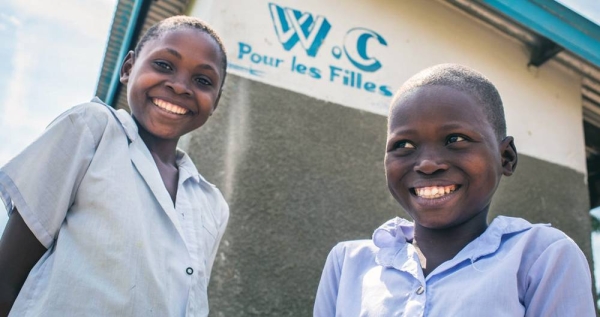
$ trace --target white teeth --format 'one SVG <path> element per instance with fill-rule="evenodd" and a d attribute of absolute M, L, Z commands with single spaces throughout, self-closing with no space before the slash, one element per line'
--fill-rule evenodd
<path fill-rule="evenodd" d="M 188 110 L 184 108 L 165 101 L 160 99 L 154 98 L 153 103 L 157 106 L 169 112 L 182 115 L 187 113 L 189 111 Z"/>
<path fill-rule="evenodd" d="M 439 198 L 448 194 L 451 193 L 456 190 L 456 185 L 451 185 L 449 186 L 435 186 L 427 187 L 415 188 L 415 192 L 418 196 L 423 198 L 430 199 Z"/>

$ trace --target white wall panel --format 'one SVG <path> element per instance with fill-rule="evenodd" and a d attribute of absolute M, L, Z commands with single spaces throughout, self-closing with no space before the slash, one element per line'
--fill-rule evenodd
<path fill-rule="evenodd" d="M 386 115 L 391 93 L 413 74 L 426 67 L 440 63 L 450 62 L 463 64 L 482 72 L 497 85 L 505 104 L 509 134 L 514 135 L 520 152 L 585 173 L 585 158 L 581 103 L 581 77 L 551 61 L 537 69 L 527 69 L 528 50 L 522 45 L 461 12 L 436 1 L 407 0 L 397 1 L 382 1 L 349 0 L 343 1 L 309 0 L 299 1 L 285 0 L 269 1 L 201 0 L 192 5 L 190 14 L 207 19 L 221 34 L 227 47 L 231 73 L 342 105 L 379 114 Z M 363 46 L 356 45 L 361 37 L 366 40 Z M 381 67 L 367 67 L 378 61 Z"/>

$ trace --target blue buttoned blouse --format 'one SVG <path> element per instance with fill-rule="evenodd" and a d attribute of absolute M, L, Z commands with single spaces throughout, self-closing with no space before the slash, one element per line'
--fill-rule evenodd
<path fill-rule="evenodd" d="M 410 242 L 413 238 L 413 223 L 400 218 L 390 220 L 374 232 L 372 240 L 366 240 L 343 242 L 334 247 L 328 256 L 317 293 L 314 308 L 314 317 L 389 316 L 450 316 L 473 317 L 490 316 L 567 317 L 596 316 L 592 295 L 590 270 L 583 254 L 576 244 L 562 232 L 546 225 L 533 225 L 523 219 L 500 216 L 496 218 L 482 235 L 470 243 L 452 259 L 442 264 L 424 278 L 416 250 Z"/>

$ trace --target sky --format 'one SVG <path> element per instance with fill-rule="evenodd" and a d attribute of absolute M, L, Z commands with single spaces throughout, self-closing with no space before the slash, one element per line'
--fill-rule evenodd
<path fill-rule="evenodd" d="M 65 110 L 77 104 L 90 99 L 94 94 L 101 63 L 115 6 L 117 0 L 69 0 L 49 1 L 27 0 L 11 0 L 0 3 L 0 60 L 4 61 L 0 68 L 0 124 L 3 128 L 0 134 L 0 165 L 4 164 L 21 149 L 39 135 L 52 119 Z"/>
<path fill-rule="evenodd" d="M 600 0 L 554 0 L 564 5 L 584 17 L 593 22 L 600 25 Z"/>
<path fill-rule="evenodd" d="M 0 75 L 0 146 L 0 167 L 7 162 L 28 144 L 32 142 L 56 116 L 73 106 L 89 100 L 94 96 L 106 44 L 117 0 L 58 0 L 50 1 L 28 0 L 1 0 L 0 5 Z M 600 25 L 600 0 L 556 0 L 592 21 Z M 600 260 L 600 233 L 592 235 L 595 257 Z M 0 234 L 3 230 L 8 217 L 0 203 Z M 596 276 L 600 276 L 600 271 L 597 267 Z M 600 218 L 600 208 L 597 212 Z"/>
<path fill-rule="evenodd" d="M 0 167 L 35 139 L 56 116 L 73 106 L 89 100 L 94 96 L 102 61 L 117 0 L 60 0 L 50 1 L 28 0 L 2 0 L 0 4 L 0 71 L 0 150 Z M 0 232 L 2 232 L 7 219 L 3 206 L 0 203 Z"/>

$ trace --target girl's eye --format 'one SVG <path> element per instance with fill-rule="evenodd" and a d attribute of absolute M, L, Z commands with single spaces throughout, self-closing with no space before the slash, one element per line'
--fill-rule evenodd
<path fill-rule="evenodd" d="M 464 137 L 456 135 L 451 135 L 453 136 L 448 137 L 446 144 L 449 144 L 459 142 L 466 141 L 466 139 Z"/>
<path fill-rule="evenodd" d="M 172 67 L 167 63 L 160 61 L 155 61 L 154 64 L 160 68 L 166 70 L 172 70 Z"/>
<path fill-rule="evenodd" d="M 392 150 L 399 149 L 413 149 L 415 148 L 414 144 L 413 144 L 408 141 L 403 140 L 394 143 Z"/>
<path fill-rule="evenodd" d="M 199 84 L 204 86 L 208 86 L 212 85 L 212 82 L 209 80 L 203 77 L 198 77 L 194 79 L 195 82 Z"/>

